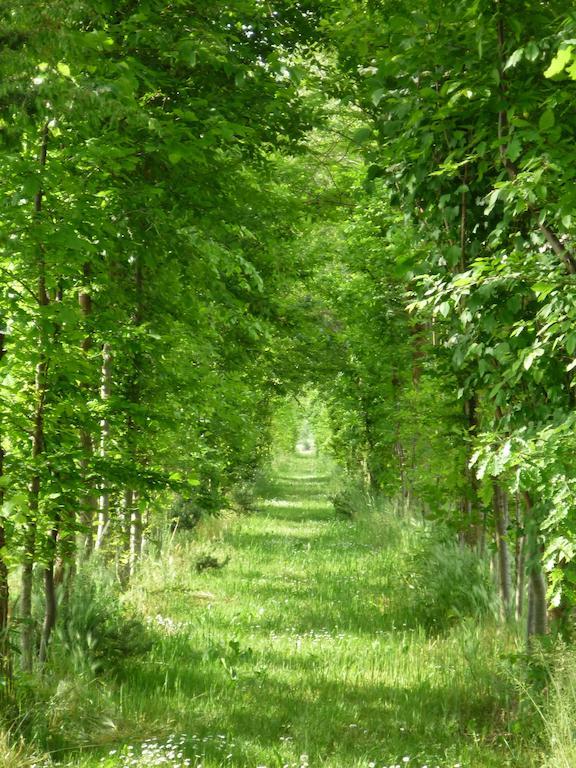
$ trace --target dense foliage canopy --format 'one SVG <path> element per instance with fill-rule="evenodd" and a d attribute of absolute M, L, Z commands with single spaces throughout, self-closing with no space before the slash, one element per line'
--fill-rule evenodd
<path fill-rule="evenodd" d="M 529 594 L 528 634 L 546 634 L 549 615 L 567 633 L 576 580 L 574 397 L 576 255 L 573 251 L 576 157 L 573 147 L 575 76 L 574 12 L 567 1 L 510 3 L 500 0 L 299 2 L 295 0 L 46 2 L 17 2 L 0 7 L 0 160 L 3 182 L 0 200 L 0 351 L 3 395 L 0 404 L 0 627 L 4 676 L 11 675 L 9 631 L 18 629 L 23 669 L 45 662 L 61 599 L 73 589 L 77 565 L 99 551 L 127 582 L 154 528 L 222 509 L 265 460 L 275 432 L 292 419 L 284 403 L 304 390 L 315 404 L 309 417 L 331 432 L 330 448 L 349 473 L 400 506 L 443 520 L 465 546 L 496 553 L 504 616 L 523 615 L 523 593 Z M 10 577 L 21 573 L 17 621 L 8 622 Z M 43 610 L 33 610 L 35 573 L 43 574 Z"/>

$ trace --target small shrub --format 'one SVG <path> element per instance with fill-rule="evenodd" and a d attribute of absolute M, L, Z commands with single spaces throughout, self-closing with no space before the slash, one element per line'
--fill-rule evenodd
<path fill-rule="evenodd" d="M 244 514 L 251 514 L 255 512 L 257 500 L 254 484 L 253 482 L 244 482 L 236 485 L 230 492 L 230 507 L 235 511 Z"/>
<path fill-rule="evenodd" d="M 413 618 L 416 622 L 430 631 L 442 631 L 465 617 L 475 618 L 495 612 L 497 603 L 494 587 L 487 565 L 470 549 L 450 540 L 447 534 L 437 530 L 427 530 L 418 535 L 408 558 L 408 603 L 405 613 Z"/>
<path fill-rule="evenodd" d="M 205 512 L 195 499 L 177 495 L 174 499 L 169 511 L 170 525 L 172 529 L 185 530 L 192 530 L 195 528 Z"/>
<path fill-rule="evenodd" d="M 373 511 L 374 503 L 372 498 L 364 485 L 351 485 L 337 491 L 329 497 L 336 514 L 341 517 L 352 519 L 364 513 Z"/>
<path fill-rule="evenodd" d="M 73 592 L 56 630 L 55 640 L 59 648 L 52 653 L 53 658 L 61 657 L 63 652 L 68 664 L 72 664 L 82 670 L 87 667 L 94 675 L 103 672 L 113 672 L 127 659 L 143 655 L 151 648 L 152 642 L 149 632 L 141 619 L 128 613 L 121 604 L 119 590 L 110 579 L 96 578 L 82 572 L 76 579 Z"/>

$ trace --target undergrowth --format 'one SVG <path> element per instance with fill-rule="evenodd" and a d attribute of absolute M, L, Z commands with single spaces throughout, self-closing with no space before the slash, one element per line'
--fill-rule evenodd
<path fill-rule="evenodd" d="M 354 516 L 337 515 L 328 497 L 333 486 L 329 463 L 295 458 L 278 464 L 254 515 L 233 512 L 202 520 L 190 531 L 170 537 L 161 556 L 148 555 L 127 592 L 121 595 L 105 573 L 97 569 L 83 576 L 70 609 L 70 630 L 56 636 L 51 665 L 42 679 L 18 681 L 21 718 L 11 718 L 13 740 L 21 734 L 54 765 L 88 768 L 221 768 L 229 766 L 308 768 L 380 768 L 394 766 L 485 768 L 516 766 L 539 768 L 539 745 L 519 729 L 518 687 L 509 671 L 509 660 L 521 646 L 513 628 L 500 626 L 493 617 L 494 590 L 483 564 L 452 542 L 445 532 L 389 510 L 379 499 L 355 500 Z M 564 745 L 570 742 L 569 707 L 573 706 L 574 688 L 563 686 L 555 690 L 548 719 Z M 549 767 L 574 765 L 555 742 Z M 17 752 L 0 766 L 30 768 L 30 757 Z M 198 557 L 209 556 L 226 567 L 197 571 Z"/>

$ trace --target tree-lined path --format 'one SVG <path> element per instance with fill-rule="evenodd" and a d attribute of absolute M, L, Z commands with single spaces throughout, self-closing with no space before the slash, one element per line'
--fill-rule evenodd
<path fill-rule="evenodd" d="M 192 547 L 176 548 L 144 590 L 134 590 L 133 599 L 143 604 L 162 638 L 138 675 L 130 678 L 126 716 L 136 716 L 129 708 L 153 696 L 143 708 L 150 728 L 171 729 L 183 736 L 183 755 L 205 766 L 327 766 L 334 768 L 402 765 L 451 767 L 457 764 L 478 768 L 518 764 L 521 754 L 506 742 L 510 735 L 502 731 L 501 710 L 508 692 L 498 682 L 494 654 L 500 640 L 496 627 L 458 627 L 441 635 L 428 635 L 416 626 L 408 597 L 410 574 L 406 569 L 406 553 L 412 542 L 414 523 L 389 514 L 351 520 L 336 516 L 328 497 L 331 466 L 310 456 L 284 460 L 265 490 L 258 514 L 211 526 Z M 208 548 L 220 563 L 228 555 L 231 561 L 221 569 L 207 569 L 199 575 L 189 565 Z M 164 754 L 160 736 L 154 754 Z"/>
<path fill-rule="evenodd" d="M 576 16 L 566 0 L 46 0 L 0 3 L 0 489 L 0 765 L 63 764 L 81 748 L 111 749 L 106 768 L 129 766 L 121 746 L 176 729 L 188 745 L 199 727 L 224 762 L 274 766 L 301 759 L 343 766 L 420 760 L 424 766 L 546 763 L 546 768 L 574 768 L 576 755 L 573 714 L 576 709 L 576 173 Z M 261 506 L 253 502 L 258 478 L 299 443 L 316 446 L 338 466 L 338 487 L 314 474 L 311 456 L 275 479 Z M 129 768 L 166 763 L 157 744 Z"/>

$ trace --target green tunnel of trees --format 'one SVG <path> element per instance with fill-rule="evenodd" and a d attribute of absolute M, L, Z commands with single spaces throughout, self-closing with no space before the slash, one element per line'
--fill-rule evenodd
<path fill-rule="evenodd" d="M 234 488 L 251 479 L 268 454 L 274 416 L 286 399 L 311 386 L 326 407 L 333 453 L 348 472 L 401 506 L 444 520 L 464 546 L 496 553 L 503 617 L 527 615 L 528 635 L 568 630 L 574 600 L 576 488 L 574 382 L 576 359 L 575 149 L 576 19 L 570 2 L 304 0 L 201 2 L 46 0 L 5 4 L 0 8 L 0 346 L 2 395 L 0 399 L 0 657 L 5 681 L 17 665 L 28 671 L 46 662 L 61 595 L 74 588 L 75 570 L 98 553 L 115 564 L 119 580 L 128 581 L 153 529 L 175 497 L 202 512 L 218 511 Z M 32 607 L 42 594 L 42 622 Z"/>

